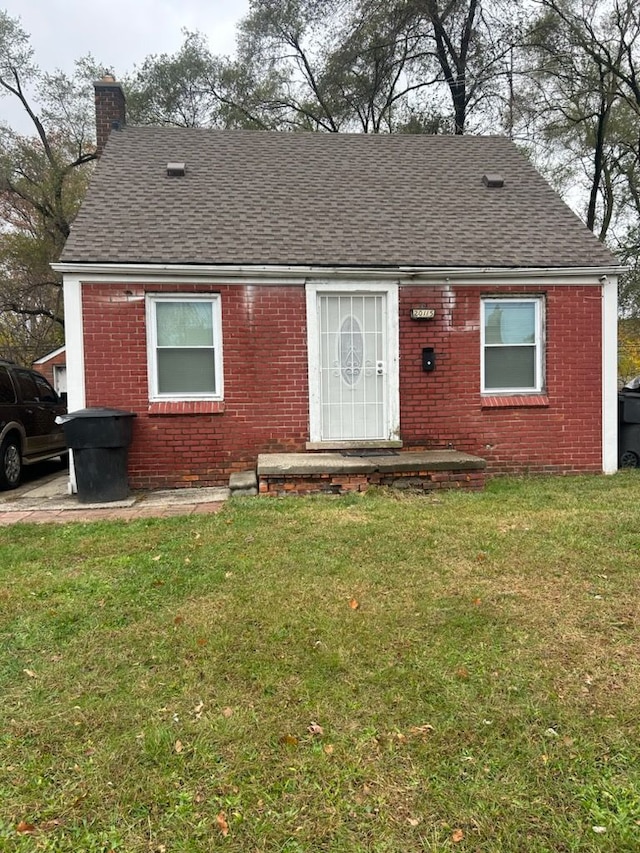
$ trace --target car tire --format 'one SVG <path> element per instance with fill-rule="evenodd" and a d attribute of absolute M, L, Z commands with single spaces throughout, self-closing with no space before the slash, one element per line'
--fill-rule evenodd
<path fill-rule="evenodd" d="M 21 479 L 22 469 L 22 461 L 19 443 L 15 438 L 8 437 L 4 440 L 0 446 L 0 489 L 15 489 L 19 484 Z"/>

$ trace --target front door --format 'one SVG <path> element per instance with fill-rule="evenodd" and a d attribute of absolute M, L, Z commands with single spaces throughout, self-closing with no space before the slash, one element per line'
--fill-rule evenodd
<path fill-rule="evenodd" d="M 310 334 L 310 346 L 317 350 L 310 358 L 310 371 L 315 373 L 315 382 L 311 382 L 312 397 L 311 426 L 312 440 L 331 443 L 388 441 L 392 436 L 392 410 L 389 378 L 394 372 L 395 359 L 390 357 L 389 324 L 390 316 L 389 293 L 382 288 L 377 292 L 335 292 L 318 290 L 312 294 L 309 304 L 315 314 L 313 325 L 315 334 Z"/>

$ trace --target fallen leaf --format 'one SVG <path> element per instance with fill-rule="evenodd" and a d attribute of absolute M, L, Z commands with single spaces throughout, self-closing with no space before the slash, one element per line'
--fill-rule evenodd
<path fill-rule="evenodd" d="M 217 825 L 224 838 L 228 835 L 229 831 L 229 827 L 226 818 L 226 814 L 223 812 L 221 812 L 217 815 L 216 820 Z"/>
<path fill-rule="evenodd" d="M 24 834 L 33 833 L 36 831 L 36 827 L 32 824 L 24 821 L 20 821 L 16 828 L 16 832 L 20 834 Z"/>
<path fill-rule="evenodd" d="M 208 642 L 207 638 L 202 637 L 198 637 L 196 642 L 198 646 L 203 647 L 203 646 L 207 645 Z"/>
<path fill-rule="evenodd" d="M 455 829 L 452 834 L 451 839 L 453 843 L 458 843 L 464 839 L 464 833 L 462 829 Z"/>
<path fill-rule="evenodd" d="M 286 745 L 293 746 L 297 746 L 299 742 L 297 737 L 289 734 L 285 734 L 279 738 L 279 743 Z"/>
<path fill-rule="evenodd" d="M 606 833 L 607 829 L 605 826 L 593 826 L 592 828 L 594 833 L 598 834 L 602 834 Z"/>
<path fill-rule="evenodd" d="M 33 678 L 37 678 L 36 674 L 33 670 L 29 669 L 24 669 L 23 671 L 28 677 Z"/>
<path fill-rule="evenodd" d="M 222 711 L 223 718 L 224 717 L 228 719 L 233 715 L 233 709 L 230 707 L 225 707 Z"/>
<path fill-rule="evenodd" d="M 175 744 L 174 745 L 174 751 L 179 754 L 183 752 L 183 748 L 184 748 L 182 743 L 180 740 L 176 740 Z"/>
<path fill-rule="evenodd" d="M 360 606 L 358 601 L 354 598 L 352 598 L 349 603 L 349 607 L 353 610 L 357 610 Z"/>
<path fill-rule="evenodd" d="M 63 825 L 63 822 L 59 819 L 51 819 L 40 824 L 39 829 L 43 831 L 48 831 L 56 828 Z"/>
<path fill-rule="evenodd" d="M 327 755 L 332 755 L 334 752 L 334 746 L 331 744 L 328 744 L 324 745 L 323 750 Z"/>
<path fill-rule="evenodd" d="M 165 581 L 161 580 L 155 580 L 152 584 L 152 586 L 157 588 L 161 587 L 165 585 Z"/>
<path fill-rule="evenodd" d="M 425 724 L 420 726 L 414 726 L 409 729 L 410 733 L 415 735 L 418 734 L 427 734 L 434 731 L 433 725 L 429 724 Z"/>
<path fill-rule="evenodd" d="M 152 560 L 157 562 L 158 561 L 161 559 L 161 555 L 155 555 L 152 559 Z"/>
<path fill-rule="evenodd" d="M 461 667 L 456 670 L 456 675 L 459 679 L 464 680 L 468 679 L 469 675 L 468 671 L 465 667 Z"/>
<path fill-rule="evenodd" d="M 477 606 L 481 605 L 482 601 L 480 598 L 476 598 L 473 603 Z"/>
<path fill-rule="evenodd" d="M 308 726 L 307 731 L 314 735 L 323 735 L 324 731 L 323 727 L 316 723 L 312 721 L 310 725 Z"/>
<path fill-rule="evenodd" d="M 420 819 L 414 818 L 407 818 L 408 822 L 412 827 L 416 827 L 421 823 Z"/>
<path fill-rule="evenodd" d="M 174 625 L 179 626 L 177 625 L 181 625 L 184 621 L 184 617 L 179 615 L 174 618 Z"/>

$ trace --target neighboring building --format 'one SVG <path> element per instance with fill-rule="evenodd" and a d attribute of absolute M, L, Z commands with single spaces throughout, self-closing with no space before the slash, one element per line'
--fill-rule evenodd
<path fill-rule="evenodd" d="M 62 346 L 47 354 L 33 363 L 33 368 L 45 376 L 52 385 L 58 394 L 66 393 L 67 389 L 66 372 L 66 347 Z"/>
<path fill-rule="evenodd" d="M 101 149 L 112 117 L 116 122 L 57 269 L 64 273 L 70 409 L 99 404 L 136 412 L 129 478 L 135 487 L 225 483 L 231 472 L 254 467 L 259 453 L 382 448 L 418 451 L 451 448 L 485 458 L 488 472 L 612 472 L 617 468 L 616 381 L 617 260 L 585 227 L 508 139 L 498 137 L 284 133 L 124 126 L 124 99 L 117 83 L 108 79 L 96 85 Z"/>

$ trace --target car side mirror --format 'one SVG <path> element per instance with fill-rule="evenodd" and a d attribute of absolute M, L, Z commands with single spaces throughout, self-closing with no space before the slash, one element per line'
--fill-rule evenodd
<path fill-rule="evenodd" d="M 68 396 L 67 391 L 63 392 L 58 395 L 59 399 L 60 402 L 65 405 L 65 408 L 68 404 Z"/>

